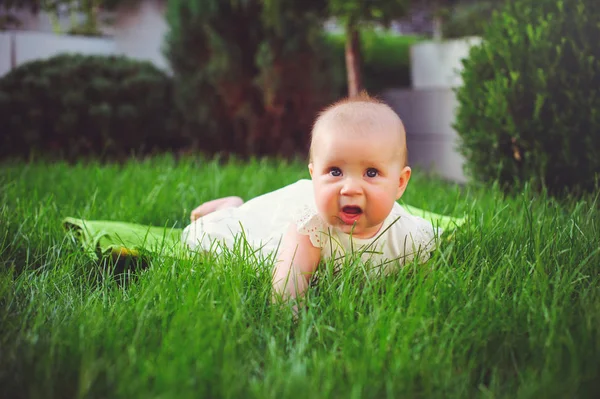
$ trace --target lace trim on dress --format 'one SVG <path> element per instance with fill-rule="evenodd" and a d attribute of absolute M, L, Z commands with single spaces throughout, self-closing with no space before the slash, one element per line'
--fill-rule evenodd
<path fill-rule="evenodd" d="M 319 215 L 316 208 L 306 205 L 298 211 L 293 220 L 296 224 L 298 233 L 305 235 L 308 235 L 313 246 L 317 248 L 323 248 L 326 241 L 326 233 L 323 232 L 326 230 L 326 224 Z"/>

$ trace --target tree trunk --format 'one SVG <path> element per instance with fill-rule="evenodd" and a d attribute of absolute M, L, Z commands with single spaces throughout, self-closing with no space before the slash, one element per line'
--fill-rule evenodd
<path fill-rule="evenodd" d="M 434 40 L 439 41 L 443 40 L 442 39 L 443 33 L 442 23 L 443 24 L 441 16 L 437 15 L 434 17 L 433 24 L 433 36 Z"/>
<path fill-rule="evenodd" d="M 11 31 L 10 36 L 10 70 L 15 69 L 17 65 L 16 58 L 17 57 L 16 50 L 16 33 Z"/>
<path fill-rule="evenodd" d="M 362 89 L 362 83 L 360 66 L 361 62 L 360 39 L 359 31 L 355 25 L 349 22 L 346 29 L 346 38 L 345 55 L 347 75 L 348 94 L 349 98 L 358 95 Z"/>
<path fill-rule="evenodd" d="M 437 41 L 441 41 L 443 36 L 443 25 L 442 12 L 443 4 L 448 2 L 441 0 L 436 0 L 433 5 L 433 39 Z"/>

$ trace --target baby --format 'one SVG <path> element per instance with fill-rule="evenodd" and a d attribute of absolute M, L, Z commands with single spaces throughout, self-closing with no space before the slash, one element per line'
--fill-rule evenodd
<path fill-rule="evenodd" d="M 387 273 L 417 257 L 420 262 L 426 261 L 435 247 L 436 230 L 428 221 L 410 214 L 396 202 L 403 194 L 411 177 L 411 169 L 407 164 L 406 136 L 401 120 L 391 108 L 365 94 L 356 97 L 342 100 L 326 108 L 318 117 L 313 127 L 308 168 L 312 180 L 302 180 L 244 203 L 240 197 L 229 197 L 206 202 L 191 212 L 192 223 L 184 231 L 184 239 L 190 248 L 219 251 L 222 246 L 233 247 L 234 239 L 243 234 L 249 245 L 263 254 L 276 254 L 272 281 L 275 294 L 285 299 L 299 296 L 307 289 L 311 275 L 315 272 L 321 260 L 343 257 L 346 253 L 356 253 L 367 263 L 380 266 L 372 269 Z"/>

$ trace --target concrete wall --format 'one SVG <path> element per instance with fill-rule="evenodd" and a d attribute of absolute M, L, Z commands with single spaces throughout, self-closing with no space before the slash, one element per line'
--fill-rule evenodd
<path fill-rule="evenodd" d="M 115 44 L 113 40 L 102 38 L 90 38 L 78 36 L 54 35 L 56 34 L 41 32 L 18 32 L 0 32 L 0 74 L 7 73 L 10 68 L 10 61 L 12 51 L 15 56 L 16 66 L 34 60 L 47 58 L 62 53 L 98 54 L 103 55 L 115 54 Z M 13 39 L 14 49 L 11 51 L 11 39 Z M 8 67 L 7 71 L 2 69 Z"/>
<path fill-rule="evenodd" d="M 390 104 L 403 120 L 406 126 L 409 152 L 409 161 L 413 167 L 425 170 L 446 179 L 461 183 L 466 182 L 467 179 L 463 172 L 464 158 L 458 153 L 459 136 L 452 126 L 455 121 L 455 115 L 458 104 L 453 90 L 462 84 L 460 77 L 462 66 L 461 60 L 467 56 L 471 46 L 479 44 L 481 40 L 477 37 L 439 42 L 428 42 L 415 45 L 411 48 L 411 63 L 412 89 L 399 90 L 395 89 L 385 91 L 382 95 L 383 99 Z"/>
<path fill-rule="evenodd" d="M 117 53 L 122 54 L 139 59 L 150 61 L 160 68 L 166 70 L 170 69 L 168 63 L 162 52 L 163 45 L 165 36 L 168 31 L 168 26 L 164 16 L 165 8 L 165 0 L 145 0 L 135 7 L 122 8 L 116 13 L 116 17 L 113 36 L 115 43 Z"/>
<path fill-rule="evenodd" d="M 411 80 L 413 89 L 428 89 L 451 88 L 457 87 L 462 84 L 460 73 L 462 66 L 461 60 L 467 57 L 470 49 L 473 45 L 477 45 L 481 43 L 481 38 L 477 37 L 469 37 L 460 39 L 448 40 L 440 42 L 435 41 L 419 43 L 412 46 L 410 55 L 411 61 Z"/>
<path fill-rule="evenodd" d="M 382 92 L 382 97 L 399 115 L 404 122 L 407 135 L 407 144 L 409 152 L 409 162 L 412 168 L 428 171 L 445 179 L 461 183 L 467 182 L 462 170 L 464 160 L 456 150 L 458 135 L 452 127 L 455 117 L 456 99 L 452 89 L 413 90 L 409 89 L 393 89 Z"/>

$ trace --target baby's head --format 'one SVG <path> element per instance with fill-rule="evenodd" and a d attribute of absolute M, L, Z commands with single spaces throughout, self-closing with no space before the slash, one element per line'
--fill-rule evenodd
<path fill-rule="evenodd" d="M 320 214 L 327 222 L 356 237 L 365 238 L 371 237 L 378 233 L 385 219 L 391 212 L 394 202 L 402 196 L 410 178 L 411 170 L 407 165 L 406 135 L 403 124 L 397 114 L 388 105 L 363 94 L 357 97 L 342 100 L 325 109 L 318 117 L 313 127 L 310 151 L 309 170 L 313 181 L 316 204 Z"/>

